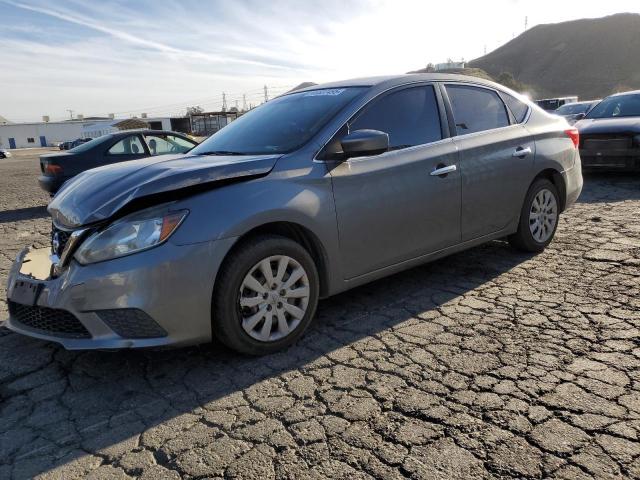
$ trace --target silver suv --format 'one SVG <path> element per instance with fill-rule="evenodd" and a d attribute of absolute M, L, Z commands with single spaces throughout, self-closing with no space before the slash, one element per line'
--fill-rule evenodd
<path fill-rule="evenodd" d="M 51 250 L 23 250 L 11 270 L 8 288 L 9 328 L 20 333 L 59 342 L 70 349 L 146 347 L 203 343 L 215 336 L 233 349 L 250 354 L 264 354 L 284 348 L 296 340 L 311 323 L 319 299 L 494 239 L 507 238 L 515 248 L 539 253 L 551 242 L 561 213 L 577 200 L 582 184 L 577 132 L 560 117 L 549 115 L 523 97 L 499 85 L 475 78 L 434 74 L 359 79 L 316 86 L 281 96 L 247 113 L 186 154 L 136 160 L 85 171 L 64 186 L 49 205 L 53 226 Z"/>

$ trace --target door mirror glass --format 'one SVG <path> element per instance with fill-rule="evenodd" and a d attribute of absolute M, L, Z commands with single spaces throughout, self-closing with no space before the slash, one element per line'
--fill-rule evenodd
<path fill-rule="evenodd" d="M 389 137 L 387 133 L 376 130 L 363 129 L 354 131 L 342 138 L 341 142 L 342 150 L 347 158 L 361 156 L 377 155 L 388 151 L 389 147 Z"/>
<path fill-rule="evenodd" d="M 583 119 L 585 117 L 585 113 L 579 113 L 575 115 L 575 120 L 577 121 Z"/>

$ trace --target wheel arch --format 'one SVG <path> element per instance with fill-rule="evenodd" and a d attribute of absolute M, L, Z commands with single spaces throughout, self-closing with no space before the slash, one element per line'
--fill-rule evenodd
<path fill-rule="evenodd" d="M 253 227 L 239 237 L 226 255 L 224 261 L 228 258 L 230 254 L 247 241 L 258 236 L 265 235 L 279 235 L 290 239 L 299 244 L 309 252 L 317 268 L 320 282 L 320 297 L 326 297 L 330 289 L 329 282 L 329 264 L 327 252 L 317 235 L 308 228 L 296 222 L 284 221 L 273 221 Z"/>
<path fill-rule="evenodd" d="M 561 173 L 557 170 L 553 168 L 546 168 L 537 174 L 531 183 L 532 184 L 538 179 L 543 178 L 547 179 L 552 182 L 558 191 L 559 195 L 559 200 L 560 204 L 559 208 L 560 212 L 564 211 L 566 206 L 566 184 L 564 179 Z"/>

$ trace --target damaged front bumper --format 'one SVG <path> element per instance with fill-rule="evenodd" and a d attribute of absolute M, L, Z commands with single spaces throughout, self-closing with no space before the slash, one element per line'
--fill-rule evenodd
<path fill-rule="evenodd" d="M 71 260 L 63 270 L 57 272 L 47 249 L 24 249 L 17 257 L 9 273 L 7 288 L 9 316 L 6 326 L 15 332 L 45 340 L 58 342 L 68 349 L 112 349 L 194 344 L 211 341 L 211 301 L 214 282 L 219 266 L 235 239 L 224 239 L 189 245 L 178 245 L 168 242 L 156 248 L 125 257 L 85 266 Z"/>

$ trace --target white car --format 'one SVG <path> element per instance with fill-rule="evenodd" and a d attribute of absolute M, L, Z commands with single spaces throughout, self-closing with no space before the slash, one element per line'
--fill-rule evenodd
<path fill-rule="evenodd" d="M 0 149 L 0 159 L 11 157 L 11 153 L 9 151 L 2 149 Z"/>

